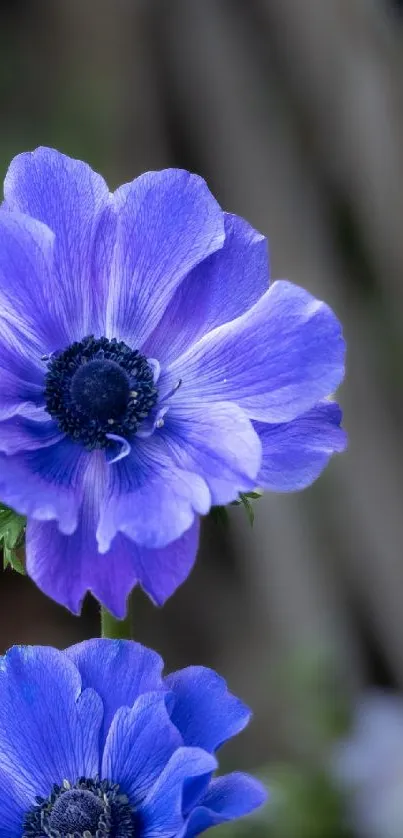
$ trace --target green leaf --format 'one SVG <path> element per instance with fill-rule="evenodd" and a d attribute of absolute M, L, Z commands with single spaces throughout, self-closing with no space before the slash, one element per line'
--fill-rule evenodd
<path fill-rule="evenodd" d="M 244 507 L 248 517 L 251 528 L 254 523 L 254 519 L 255 515 L 253 507 L 249 499 L 246 494 L 240 494 L 240 502 Z"/>
<path fill-rule="evenodd" d="M 257 489 L 251 492 L 245 493 L 240 493 L 239 498 L 233 505 L 243 505 L 247 514 L 249 522 L 252 527 L 254 523 L 255 514 L 253 506 L 250 501 L 258 499 L 262 496 L 263 492 Z"/>
<path fill-rule="evenodd" d="M 239 498 L 230 504 L 232 506 L 238 506 L 242 505 L 244 507 L 248 517 L 250 525 L 253 526 L 255 515 L 253 505 L 249 502 L 252 500 L 256 500 L 262 497 L 263 493 L 261 490 L 257 489 L 253 491 L 245 493 L 240 493 Z M 211 508 L 211 515 L 216 522 L 222 525 L 228 523 L 228 514 L 227 507 L 223 506 L 215 506 Z"/>
<path fill-rule="evenodd" d="M 25 533 L 26 519 L 7 507 L 0 504 L 0 549 L 3 553 L 3 566 L 5 570 L 9 566 L 21 574 L 25 574 L 25 569 L 23 564 L 17 554 L 18 549 L 23 545 Z"/>
<path fill-rule="evenodd" d="M 256 490 L 246 493 L 245 496 L 246 497 L 253 500 L 261 498 L 263 494 L 263 490 L 256 489 Z"/>

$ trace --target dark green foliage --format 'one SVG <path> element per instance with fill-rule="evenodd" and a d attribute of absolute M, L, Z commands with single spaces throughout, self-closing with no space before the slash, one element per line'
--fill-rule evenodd
<path fill-rule="evenodd" d="M 240 493 L 238 500 L 234 501 L 231 505 L 237 506 L 241 505 L 244 507 L 247 514 L 250 525 L 253 526 L 255 514 L 251 500 L 259 499 L 262 496 L 263 492 L 259 490 L 254 490 L 256 491 L 245 493 Z M 221 506 L 216 506 L 211 508 L 211 515 L 216 522 L 220 524 L 228 524 L 228 516 L 227 507 Z"/>
<path fill-rule="evenodd" d="M 23 546 L 25 533 L 26 519 L 0 503 L 0 550 L 3 554 L 3 565 L 4 569 L 10 566 L 19 573 L 24 574 L 25 570 L 24 566 L 18 555 L 18 550 Z"/>

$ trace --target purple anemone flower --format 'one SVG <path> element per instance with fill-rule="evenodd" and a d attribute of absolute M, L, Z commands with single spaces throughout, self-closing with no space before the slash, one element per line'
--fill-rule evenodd
<path fill-rule="evenodd" d="M 240 771 L 215 778 L 217 749 L 246 726 L 251 715 L 247 707 L 227 690 L 225 682 L 213 670 L 193 666 L 162 678 L 162 661 L 156 653 L 130 641 L 91 640 L 62 652 L 49 647 L 13 647 L 0 661 L 0 838 L 149 838 L 192 838 L 214 825 L 245 815 L 266 801 L 267 794 L 260 782 Z"/>
<path fill-rule="evenodd" d="M 124 614 L 127 595 L 137 582 L 157 604 L 162 604 L 189 574 L 197 550 L 199 517 L 257 487 L 287 492 L 305 487 L 319 475 L 333 453 L 346 447 L 339 406 L 325 399 L 338 387 L 344 373 L 344 345 L 339 322 L 330 309 L 303 289 L 281 280 L 268 287 L 267 241 L 241 218 L 223 212 L 200 177 L 178 169 L 146 173 L 111 195 L 103 179 L 87 165 L 47 148 L 15 157 L 6 176 L 0 226 L 0 500 L 28 517 L 26 540 L 27 571 L 43 591 L 76 613 L 88 588 L 118 617 Z"/>

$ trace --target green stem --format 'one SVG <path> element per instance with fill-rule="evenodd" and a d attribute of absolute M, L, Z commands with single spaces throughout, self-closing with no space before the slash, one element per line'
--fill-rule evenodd
<path fill-rule="evenodd" d="M 122 639 L 132 639 L 133 625 L 132 602 L 130 597 L 129 601 L 127 614 L 125 618 L 121 620 L 119 620 L 112 615 L 104 606 L 101 606 L 101 638 Z"/>

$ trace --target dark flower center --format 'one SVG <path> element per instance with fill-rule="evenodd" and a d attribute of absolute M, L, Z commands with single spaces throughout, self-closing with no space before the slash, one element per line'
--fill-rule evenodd
<path fill-rule="evenodd" d="M 22 838 L 74 838 L 134 838 L 134 815 L 127 797 L 120 793 L 119 786 L 106 781 L 92 780 L 82 778 L 73 787 L 66 780 L 61 787 L 56 785 L 47 799 L 37 798 L 37 804 L 25 815 Z"/>
<path fill-rule="evenodd" d="M 49 818 L 49 828 L 64 836 L 70 833 L 79 833 L 80 835 L 87 831 L 94 834 L 98 828 L 99 821 L 101 816 L 104 812 L 104 806 L 102 801 L 91 792 L 86 790 L 72 789 L 59 797 L 56 801 L 51 811 Z"/>
<path fill-rule="evenodd" d="M 137 432 L 139 426 L 156 404 L 158 392 L 154 384 L 153 369 L 145 357 L 122 342 L 89 336 L 78 342 L 74 343 L 62 352 L 52 355 L 47 363 L 48 369 L 45 380 L 45 401 L 47 411 L 57 422 L 60 429 L 72 439 L 80 443 L 88 450 L 111 446 L 108 433 L 127 440 Z"/>
<path fill-rule="evenodd" d="M 73 401 L 78 408 L 91 419 L 102 421 L 110 419 L 117 419 L 125 413 L 128 404 L 130 392 L 130 380 L 128 374 L 114 361 L 108 360 L 91 360 L 79 367 L 72 377 L 70 392 Z"/>

